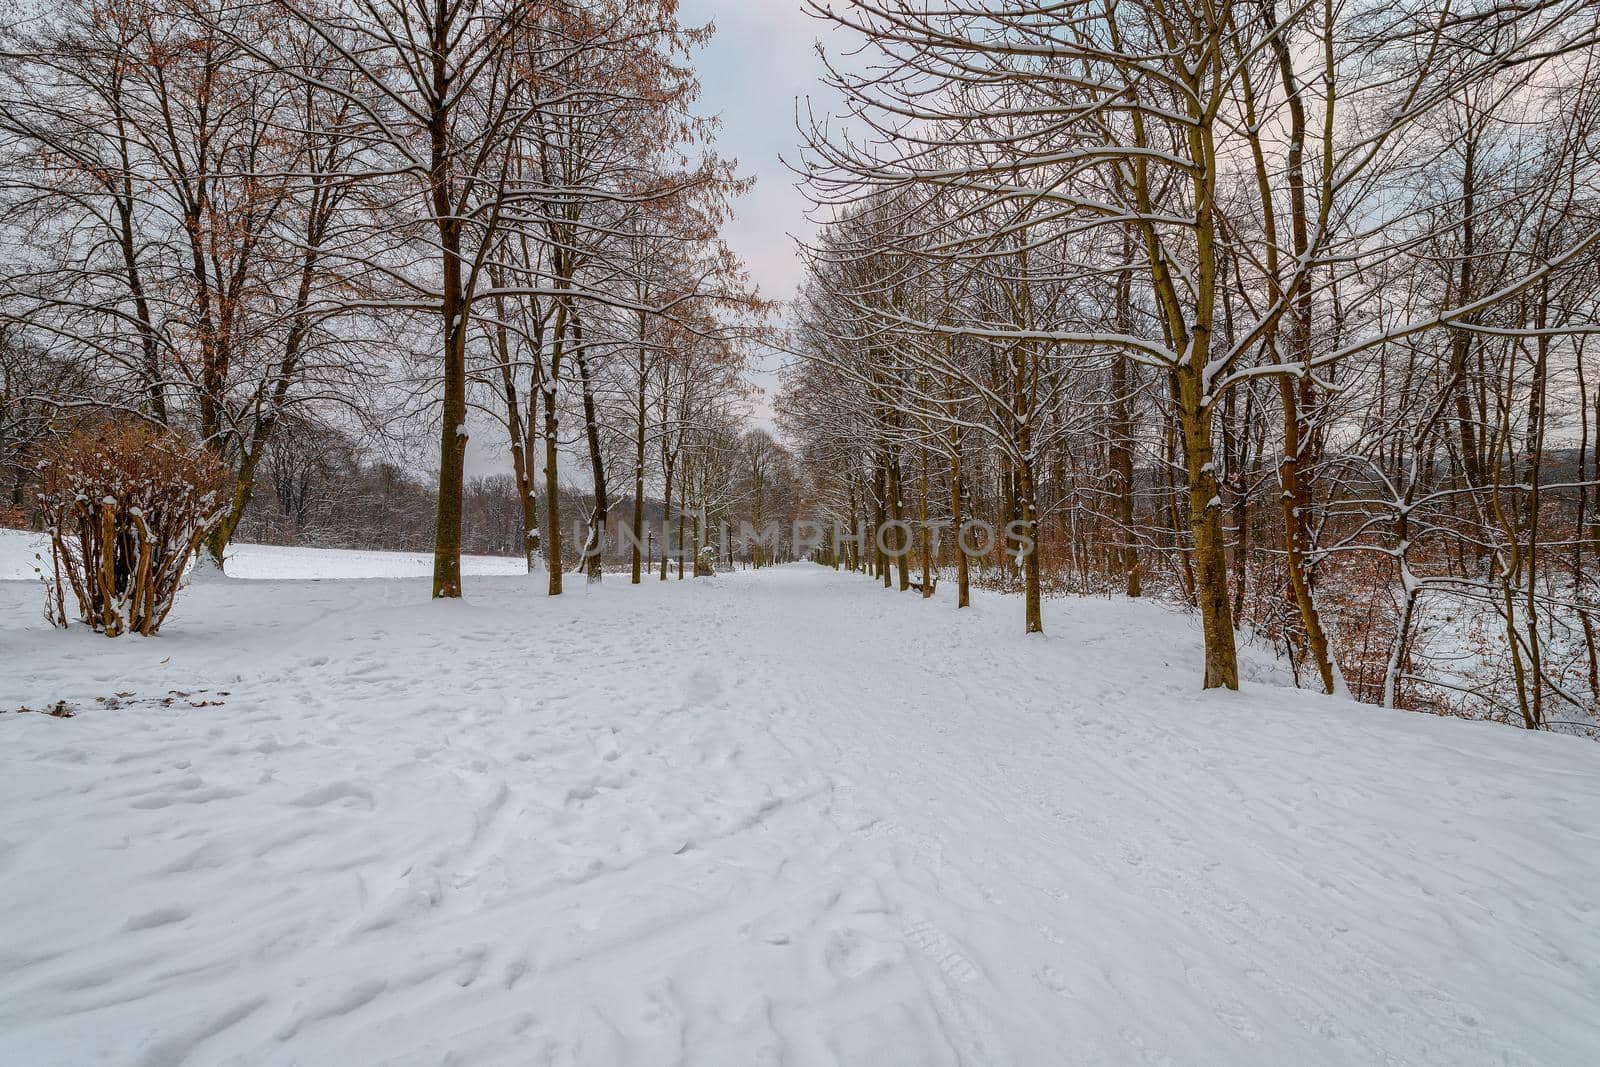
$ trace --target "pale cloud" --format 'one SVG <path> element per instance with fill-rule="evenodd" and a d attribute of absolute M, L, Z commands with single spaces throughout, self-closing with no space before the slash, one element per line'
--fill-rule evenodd
<path fill-rule="evenodd" d="M 828 27 L 805 13 L 799 0 L 684 0 L 679 11 L 685 24 L 715 23 L 717 34 L 695 61 L 702 82 L 701 111 L 721 119 L 718 151 L 739 160 L 743 173 L 757 177 L 756 189 L 739 204 L 727 232 L 729 243 L 745 260 L 765 297 L 788 299 L 802 277 L 791 235 L 810 236 L 805 197 L 794 187 L 795 177 L 779 156 L 794 162 L 799 137 L 795 127 L 795 100 L 816 96 L 823 68 L 814 51 L 815 41 Z"/>
<path fill-rule="evenodd" d="M 756 177 L 755 189 L 739 202 L 725 233 L 729 244 L 743 259 L 765 298 L 788 300 L 802 280 L 803 268 L 796 254 L 795 238 L 808 239 L 814 231 L 806 216 L 807 203 L 788 165 L 798 163 L 797 99 L 803 113 L 808 101 L 820 113 L 831 109 L 821 79 L 825 69 L 815 51 L 817 39 L 828 40 L 831 27 L 805 13 L 801 0 L 683 0 L 679 13 L 686 24 L 714 23 L 718 32 L 695 61 L 702 85 L 700 112 L 720 118 L 718 151 L 739 161 L 741 173 Z M 772 430 L 771 396 L 777 384 L 778 357 L 774 352 L 757 361 L 747 378 L 759 391 L 751 407 L 756 422 Z"/>

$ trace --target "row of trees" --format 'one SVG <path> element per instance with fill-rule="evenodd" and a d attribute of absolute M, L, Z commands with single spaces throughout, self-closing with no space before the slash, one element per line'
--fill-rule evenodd
<path fill-rule="evenodd" d="M 758 512 L 771 518 L 786 536 L 777 548 L 791 556 L 787 535 L 808 504 L 798 469 L 786 450 L 763 431 L 727 420 L 697 423 L 673 459 L 678 507 L 669 512 L 659 493 L 664 484 L 659 467 L 651 470 L 641 508 L 635 509 L 631 490 L 611 507 L 600 554 L 601 571 L 633 570 L 635 540 L 644 547 L 640 573 L 672 574 L 679 556 L 691 559 L 700 543 L 714 545 L 723 564 L 762 563 L 763 547 L 737 534 Z M 435 486 L 399 463 L 367 457 L 354 441 L 324 427 L 290 424 L 276 434 L 263 459 L 259 491 L 235 533 L 252 544 L 302 545 L 335 548 L 429 551 L 432 546 Z M 523 557 L 529 542 L 524 490 L 511 473 L 468 477 L 463 493 L 462 550 L 465 554 Z M 606 470 L 634 475 L 633 442 L 625 427 L 603 422 Z M 586 524 L 595 506 L 594 492 L 577 485 L 560 488 L 556 511 L 569 517 L 567 532 Z M 534 521 L 532 571 L 544 566 L 538 546 L 550 540 L 541 509 Z"/>
<path fill-rule="evenodd" d="M 439 3 L 187 0 L 44 0 L 0 35 L 0 222 L 7 250 L 0 285 L 0 441 L 13 508 L 24 507 L 33 449 L 83 416 L 116 413 L 190 435 L 227 469 L 227 507 L 204 546 L 216 563 L 249 515 L 266 473 L 283 512 L 307 506 L 294 481 L 323 463 L 317 440 L 403 437 L 427 420 L 438 430 L 432 530 L 435 597 L 460 596 L 469 426 L 498 425 L 513 469 L 520 553 L 547 570 L 552 595 L 574 562 L 600 576 L 600 543 L 616 497 L 631 498 L 637 527 L 648 488 L 679 510 L 718 506 L 706 453 L 736 451 L 743 354 L 764 309 L 718 236 L 730 203 L 748 184 L 712 148 L 714 124 L 696 115 L 692 54 L 711 30 L 680 25 L 673 0 L 443 0 Z M 579 546 L 563 542 L 562 482 L 582 486 L 589 534 Z"/>
<path fill-rule="evenodd" d="M 800 356 L 784 396 L 785 420 L 833 515 L 1019 523 L 1040 550 L 972 558 L 946 536 L 941 560 L 919 544 L 923 566 L 954 565 L 963 604 L 971 567 L 1024 588 L 1026 629 L 1040 630 L 1039 596 L 1047 585 L 1169 593 L 1194 605 L 1205 630 L 1205 687 L 1238 687 L 1237 626 L 1282 643 L 1311 685 L 1393 704 L 1474 710 L 1536 727 L 1600 714 L 1595 635 L 1600 387 L 1589 359 L 1600 296 L 1600 100 L 1594 78 L 1600 22 L 1580 0 L 1355 4 L 1149 0 L 921 4 L 902 0 L 856 0 L 813 10 L 861 39 L 871 59 L 830 75 L 856 123 L 811 125 L 806 175 L 823 222 L 791 345 Z M 889 563 L 869 554 L 851 562 L 887 576 Z"/>

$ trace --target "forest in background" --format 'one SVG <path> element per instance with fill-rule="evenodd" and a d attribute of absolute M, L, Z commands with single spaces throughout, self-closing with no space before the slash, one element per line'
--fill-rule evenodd
<path fill-rule="evenodd" d="M 927 5 L 899 0 L 810 7 L 861 50 L 829 77 L 853 123 L 812 116 L 804 131 L 806 184 L 824 227 L 808 248 L 809 280 L 795 312 L 796 364 L 782 406 L 790 437 L 832 514 L 917 523 L 916 565 L 953 567 L 964 603 L 969 561 L 948 537 L 936 559 L 927 521 L 1017 523 L 1041 549 L 985 559 L 1024 599 L 1024 628 L 1041 630 L 1040 597 L 1053 590 L 1163 596 L 1194 610 L 1205 632 L 1205 687 L 1237 687 L 1240 636 L 1278 647 L 1303 685 L 1384 704 L 1591 732 L 1600 720 L 1596 625 L 1600 602 L 1600 370 L 1592 362 L 1600 291 L 1600 100 L 1595 9 L 1588 3 L 1190 3 L 1185 0 Z M 906 588 L 909 572 L 869 553 L 845 562 Z"/>

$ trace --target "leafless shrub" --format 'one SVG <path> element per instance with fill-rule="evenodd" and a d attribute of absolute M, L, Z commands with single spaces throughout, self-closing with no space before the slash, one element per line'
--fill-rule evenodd
<path fill-rule="evenodd" d="M 54 625 L 68 626 L 64 592 L 70 588 L 77 602 L 79 619 L 96 630 L 112 637 L 129 632 L 153 635 L 170 612 L 186 567 L 205 534 L 222 517 L 225 471 L 213 457 L 171 432 L 138 423 L 106 423 L 76 433 L 48 449 L 42 461 L 39 503 L 53 547 L 47 613 Z"/>

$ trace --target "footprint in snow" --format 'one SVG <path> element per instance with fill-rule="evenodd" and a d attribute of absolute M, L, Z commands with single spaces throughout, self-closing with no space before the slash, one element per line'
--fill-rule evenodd
<path fill-rule="evenodd" d="M 290 801 L 291 805 L 304 808 L 321 807 L 345 800 L 349 800 L 370 810 L 376 806 L 373 792 L 368 788 L 357 783 L 345 781 L 335 781 L 312 790 Z"/>
<path fill-rule="evenodd" d="M 933 922 L 926 920 L 916 920 L 905 926 L 905 935 L 908 941 L 935 963 L 946 978 L 958 983 L 967 983 L 979 977 L 981 972 L 974 963 L 954 947 L 949 938 Z"/>
<path fill-rule="evenodd" d="M 192 914 L 187 908 L 173 906 L 155 908 L 150 911 L 130 916 L 122 926 L 122 931 L 131 932 L 153 929 L 184 921 Z"/>
<path fill-rule="evenodd" d="M 387 981 L 379 979 L 368 979 L 350 987 L 341 993 L 325 999 L 311 1009 L 298 1011 L 293 1019 L 278 1031 L 277 1035 L 280 1040 L 292 1039 L 306 1025 L 347 1015 L 372 1002 L 388 989 Z"/>

